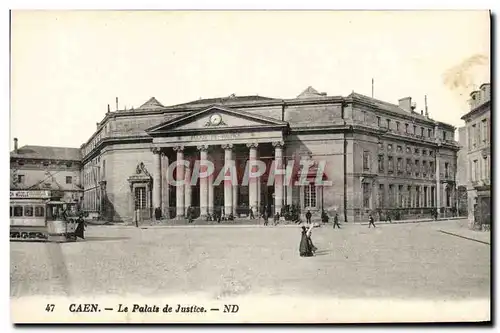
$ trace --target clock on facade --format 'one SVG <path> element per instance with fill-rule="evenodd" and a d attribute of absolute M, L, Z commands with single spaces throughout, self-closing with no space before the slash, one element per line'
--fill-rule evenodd
<path fill-rule="evenodd" d="M 219 125 L 221 122 L 222 121 L 222 117 L 218 114 L 213 114 L 210 118 L 210 123 L 213 125 Z"/>

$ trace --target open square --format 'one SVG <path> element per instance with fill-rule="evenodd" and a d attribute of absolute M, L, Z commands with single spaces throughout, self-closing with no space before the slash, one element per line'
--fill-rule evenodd
<path fill-rule="evenodd" d="M 380 225 L 375 229 L 362 225 L 343 225 L 341 230 L 334 229 L 329 225 L 314 229 L 311 239 L 319 249 L 315 257 L 303 258 L 299 256 L 300 227 L 227 226 L 161 227 L 140 228 L 112 226 L 88 226 L 85 240 L 76 243 L 54 244 L 45 243 L 11 242 L 11 297 L 47 295 L 75 296 L 88 295 L 125 295 L 139 291 L 144 296 L 203 293 L 215 298 L 255 294 L 272 296 L 287 295 L 301 295 L 337 298 L 405 298 L 447 300 L 490 298 L 490 245 L 438 232 L 458 223 L 453 220 L 427 223 Z"/>

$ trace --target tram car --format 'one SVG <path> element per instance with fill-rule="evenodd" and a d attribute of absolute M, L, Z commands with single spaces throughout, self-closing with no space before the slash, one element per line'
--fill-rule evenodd
<path fill-rule="evenodd" d="M 61 196 L 51 191 L 29 190 L 23 191 L 10 191 L 10 240 L 31 240 L 55 242 L 61 242 L 76 241 L 75 231 L 78 224 L 77 217 L 76 203 L 69 203 L 60 201 Z"/>

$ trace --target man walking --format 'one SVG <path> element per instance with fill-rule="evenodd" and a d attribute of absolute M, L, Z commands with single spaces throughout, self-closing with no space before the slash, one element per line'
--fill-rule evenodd
<path fill-rule="evenodd" d="M 336 213 L 334 217 L 334 222 L 333 227 L 335 230 L 336 225 L 340 230 L 340 226 L 338 222 L 338 214 Z"/>
<path fill-rule="evenodd" d="M 371 214 L 369 216 L 369 228 L 370 228 L 372 224 L 374 228 L 376 227 L 374 223 L 374 220 Z"/>
<path fill-rule="evenodd" d="M 309 209 L 306 214 L 306 222 L 307 224 L 311 224 L 311 219 L 312 215 Z"/>

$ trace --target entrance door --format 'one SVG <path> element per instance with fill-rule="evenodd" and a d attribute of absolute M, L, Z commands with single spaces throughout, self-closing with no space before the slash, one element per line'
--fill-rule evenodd
<path fill-rule="evenodd" d="M 142 187 L 136 187 L 135 190 L 135 211 L 139 210 L 140 211 L 140 215 L 142 219 L 150 219 L 151 215 L 150 208 L 149 210 L 147 196 L 148 195 L 145 185 L 144 187 L 140 186 Z"/>

